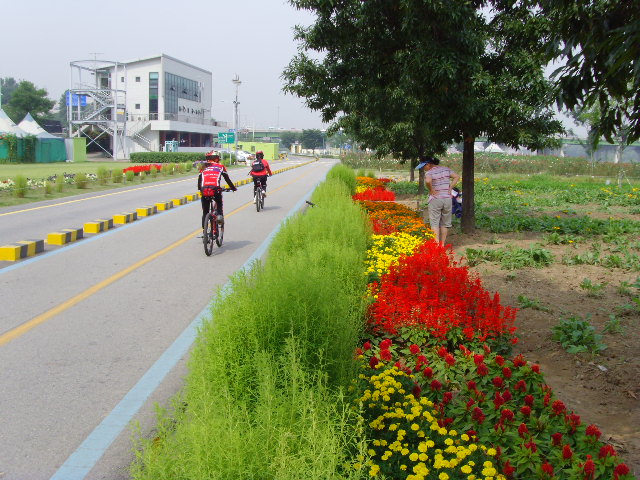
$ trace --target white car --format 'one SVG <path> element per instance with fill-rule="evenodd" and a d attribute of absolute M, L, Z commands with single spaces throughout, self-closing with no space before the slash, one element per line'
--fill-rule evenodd
<path fill-rule="evenodd" d="M 249 167 L 255 158 L 255 155 L 249 152 L 245 151 L 239 150 L 236 154 L 238 162 L 244 162 Z"/>

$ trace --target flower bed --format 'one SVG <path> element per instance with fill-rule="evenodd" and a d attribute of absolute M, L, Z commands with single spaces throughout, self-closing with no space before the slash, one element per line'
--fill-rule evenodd
<path fill-rule="evenodd" d="M 128 167 L 123 169 L 123 174 L 129 171 L 133 171 L 135 175 L 139 175 L 142 171 L 143 172 L 148 174 L 151 173 L 151 169 L 154 168 L 159 173 L 162 169 L 162 164 L 146 164 L 142 165 L 136 165 Z"/>
<path fill-rule="evenodd" d="M 429 239 L 397 249 L 393 255 L 379 245 L 396 244 L 399 230 L 378 228 L 387 208 L 362 202 L 378 232 L 367 259 L 373 299 L 369 310 L 368 327 L 369 338 L 357 352 L 362 371 L 358 378 L 359 406 L 369 449 L 368 475 L 388 478 L 425 479 L 530 479 L 629 479 L 633 477 L 612 446 L 600 441 L 601 432 L 596 425 L 584 425 L 579 415 L 568 410 L 562 401 L 555 397 L 538 366 L 530 364 L 522 355 L 510 358 L 511 344 L 517 341 L 514 325 L 516 310 L 501 305 L 499 295 L 489 295 L 478 278 L 472 278 L 466 268 L 455 263 L 450 252 Z M 376 185 L 359 179 L 358 184 Z"/>

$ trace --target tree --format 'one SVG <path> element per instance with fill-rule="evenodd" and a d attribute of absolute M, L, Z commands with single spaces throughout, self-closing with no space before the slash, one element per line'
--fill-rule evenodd
<path fill-rule="evenodd" d="M 280 134 L 280 143 L 284 148 L 289 149 L 291 145 L 296 143 L 300 141 L 300 134 L 296 132 L 285 131 Z"/>
<path fill-rule="evenodd" d="M 17 123 L 21 121 L 27 113 L 31 113 L 33 117 L 37 119 L 49 113 L 54 106 L 55 102 L 47 98 L 47 93 L 46 89 L 37 89 L 32 82 L 25 81 L 21 81 L 13 92 L 10 101 L 6 106 L 7 114 L 11 117 L 13 121 Z"/>
<path fill-rule="evenodd" d="M 336 121 L 330 130 L 342 127 L 366 147 L 373 148 L 380 155 L 391 153 L 403 162 L 409 161 L 411 169 L 428 155 L 444 152 L 446 145 L 464 140 L 463 169 L 463 187 L 465 195 L 463 229 L 468 233 L 475 228 L 473 188 L 474 140 L 479 135 L 516 147 L 522 145 L 539 148 L 547 144 L 549 136 L 562 130 L 560 122 L 554 121 L 550 107 L 549 84 L 544 80 L 541 55 L 530 55 L 527 41 L 535 25 L 527 24 L 527 11 L 498 12 L 489 23 L 481 11 L 484 2 L 448 2 L 405 0 L 399 2 L 344 0 L 339 4 L 330 0 L 300 0 L 291 2 L 298 7 L 314 11 L 318 17 L 311 27 L 297 29 L 297 37 L 303 47 L 284 72 L 285 90 L 305 98 L 310 109 L 321 110 L 324 122 Z M 311 58 L 306 51 L 323 52 L 322 60 Z M 421 171 L 418 187 L 423 190 L 423 175 Z"/>
<path fill-rule="evenodd" d="M 593 126 L 595 143 L 603 136 L 612 143 L 614 134 L 628 121 L 627 144 L 640 139 L 640 9 L 636 0 L 604 0 L 577 2 L 573 0 L 527 0 L 528 8 L 536 12 L 536 17 L 548 20 L 551 27 L 547 37 L 546 49 L 549 58 L 565 64 L 555 71 L 553 77 L 558 81 L 557 103 L 571 110 L 581 106 L 589 107 L 597 102 L 601 115 Z M 510 4 L 519 4 L 519 0 L 508 0 Z"/>
<path fill-rule="evenodd" d="M 0 78 L 0 87 L 2 95 L 2 99 L 1 104 L 3 107 L 8 104 L 10 100 L 13 93 L 18 85 L 16 81 L 13 77 L 7 77 L 5 78 Z"/>
<path fill-rule="evenodd" d="M 300 141 L 304 149 L 310 149 L 314 150 L 323 146 L 323 136 L 320 130 L 316 129 L 303 129 Z"/>
<path fill-rule="evenodd" d="M 54 116 L 54 119 L 60 121 L 64 125 L 68 122 L 67 114 L 68 116 L 67 96 L 68 90 L 61 94 L 61 95 L 57 105 L 57 111 Z"/>

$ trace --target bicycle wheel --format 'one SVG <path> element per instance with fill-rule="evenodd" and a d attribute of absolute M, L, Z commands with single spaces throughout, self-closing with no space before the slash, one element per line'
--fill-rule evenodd
<path fill-rule="evenodd" d="M 261 209 L 264 209 L 264 203 L 265 199 L 264 192 L 261 188 L 261 198 L 260 196 Z"/>
<path fill-rule="evenodd" d="M 224 225 L 223 223 L 221 224 L 216 224 L 217 232 L 217 234 L 215 240 L 218 247 L 221 247 L 223 242 L 224 230 Z"/>
<path fill-rule="evenodd" d="M 263 200 L 262 199 L 262 190 L 261 188 L 257 188 L 256 191 L 256 209 L 259 213 L 262 207 Z"/>
<path fill-rule="evenodd" d="M 205 254 L 209 257 L 212 253 L 214 240 L 215 240 L 216 226 L 216 222 L 215 218 L 211 213 L 207 213 L 205 220 L 205 227 L 203 233 L 203 241 Z"/>

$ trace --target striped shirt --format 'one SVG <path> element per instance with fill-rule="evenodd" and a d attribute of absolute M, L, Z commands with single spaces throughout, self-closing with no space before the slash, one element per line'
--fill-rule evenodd
<path fill-rule="evenodd" d="M 431 198 L 451 198 L 450 189 L 452 170 L 443 166 L 435 166 L 426 173 L 426 176 L 432 179 L 432 191 Z"/>

